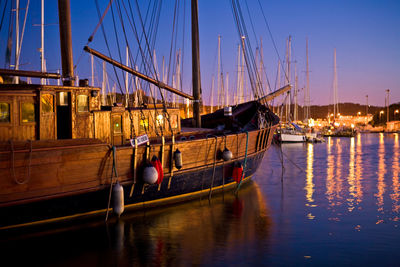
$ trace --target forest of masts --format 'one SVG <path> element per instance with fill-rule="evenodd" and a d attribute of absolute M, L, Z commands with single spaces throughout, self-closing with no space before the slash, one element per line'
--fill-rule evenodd
<path fill-rule="evenodd" d="M 275 83 L 275 90 L 287 84 L 292 84 L 292 90 L 283 96 L 276 99 L 271 103 L 274 112 L 280 116 L 283 121 L 295 121 L 302 120 L 307 121 L 310 117 L 309 71 L 308 52 L 308 38 L 306 42 L 306 79 L 304 87 L 299 87 L 297 61 L 292 59 L 291 47 L 292 39 L 290 35 L 286 40 L 286 47 L 284 60 L 279 59 L 277 63 L 277 71 Z M 125 72 L 124 82 L 123 86 L 125 90 L 124 94 L 116 92 L 118 85 L 114 82 L 110 83 L 106 66 L 106 62 L 102 61 L 101 96 L 102 105 L 112 105 L 115 103 L 121 103 L 127 107 L 139 107 L 148 104 L 161 103 L 161 99 L 165 100 L 166 106 L 170 107 L 181 108 L 183 117 L 187 118 L 192 116 L 192 108 L 189 100 L 181 97 L 162 89 L 160 90 L 154 85 L 150 85 L 149 89 L 145 90 L 143 83 L 139 78 Z M 233 87 L 229 82 L 230 78 L 228 72 L 224 73 L 221 52 L 221 36 L 218 36 L 217 74 L 212 75 L 211 84 L 209 90 L 209 106 L 203 102 L 203 113 L 211 113 L 218 109 L 228 106 L 237 105 L 249 101 L 255 100 L 248 77 L 243 46 L 246 43 L 238 44 L 236 62 L 237 67 L 235 78 L 236 82 Z M 260 47 L 256 47 L 255 58 L 259 79 L 260 87 L 265 88 L 265 92 L 269 93 L 273 91 L 270 80 L 269 81 L 264 63 L 262 40 L 260 40 Z M 175 53 L 175 60 L 176 64 L 172 73 L 172 87 L 183 92 L 184 89 L 182 83 L 182 53 L 180 49 Z M 161 69 L 158 68 L 156 51 L 153 51 L 153 59 L 157 74 L 154 78 L 159 79 L 166 84 L 168 72 L 164 57 L 162 57 Z M 99 84 L 94 82 L 96 76 L 95 71 L 93 54 L 91 57 L 91 77 L 89 83 L 92 87 Z M 302 118 L 299 117 L 299 92 L 303 91 L 304 96 L 302 110 Z M 125 65 L 129 67 L 129 50 L 127 46 L 126 51 L 126 60 Z M 41 84 L 49 84 L 49 80 L 41 79 Z M 44 71 L 46 70 L 46 63 L 43 58 L 42 66 Z M 76 77 L 76 85 L 79 85 L 79 77 Z M 294 73 L 292 73 L 292 68 L 294 64 Z M 139 66 L 134 66 L 137 71 Z M 163 97 L 159 93 L 162 91 Z M 58 86 L 60 82 L 58 79 Z"/>

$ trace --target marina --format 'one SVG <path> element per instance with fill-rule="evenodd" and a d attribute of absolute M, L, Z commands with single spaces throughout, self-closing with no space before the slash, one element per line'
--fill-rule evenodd
<path fill-rule="evenodd" d="M 242 0 L 219 1 L 177 0 L 104 0 L 84 1 L 0 0 L 0 103 L 0 253 L 8 266 L 334 266 L 397 266 L 400 259 L 397 252 L 400 248 L 400 127 L 399 52 L 395 26 L 399 23 L 399 3 L 328 1 L 317 3 L 310 1 L 288 3 Z"/>
<path fill-rule="evenodd" d="M 326 143 L 282 144 L 282 152 L 295 161 L 296 166 L 285 160 L 283 173 L 279 158 L 280 148 L 274 145 L 250 183 L 244 187 L 237 196 L 229 193 L 213 197 L 211 201 L 204 197 L 188 203 L 167 208 L 145 211 L 124 216 L 118 221 L 112 220 L 105 224 L 103 220 L 86 222 L 81 224 L 65 224 L 63 228 L 38 229 L 32 233 L 18 232 L 24 236 L 11 234 L 0 243 L 2 253 L 17 265 L 38 263 L 43 266 L 69 266 L 79 264 L 103 266 L 112 265 L 125 266 L 172 265 L 176 266 L 197 265 L 215 266 L 230 265 L 285 265 L 336 265 L 375 265 L 390 266 L 397 265 L 399 245 L 400 191 L 399 174 L 400 134 L 383 134 L 360 134 L 351 138 L 328 138 Z M 25 251 L 25 257 L 17 257 L 20 250 Z M 42 257 L 42 251 L 47 251 L 48 257 Z"/>

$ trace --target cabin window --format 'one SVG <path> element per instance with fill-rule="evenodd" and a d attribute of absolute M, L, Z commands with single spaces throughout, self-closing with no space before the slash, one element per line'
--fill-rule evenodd
<path fill-rule="evenodd" d="M 87 95 L 78 95 L 77 98 L 77 111 L 80 112 L 87 112 L 89 111 L 89 107 L 88 102 L 89 99 Z"/>
<path fill-rule="evenodd" d="M 20 110 L 21 122 L 24 123 L 30 123 L 35 122 L 35 108 L 34 103 L 21 103 L 21 112 Z"/>
<path fill-rule="evenodd" d="M 53 111 L 54 104 L 53 95 L 47 94 L 43 94 L 41 97 L 42 113 L 52 113 Z"/>
<path fill-rule="evenodd" d="M 122 121 L 122 116 L 113 116 L 112 118 L 113 132 L 114 134 L 118 134 L 122 133 L 121 127 Z"/>
<path fill-rule="evenodd" d="M 10 121 L 10 103 L 0 102 L 0 123 L 9 123 Z"/>
<path fill-rule="evenodd" d="M 178 127 L 178 115 L 171 115 L 170 120 L 172 130 L 173 129 L 179 128 Z"/>
<path fill-rule="evenodd" d="M 146 131 L 148 130 L 149 126 L 149 122 L 148 118 L 141 118 L 140 121 L 140 127 L 139 127 L 141 132 Z"/>
<path fill-rule="evenodd" d="M 160 115 L 157 115 L 156 122 L 157 127 L 163 127 L 164 123 L 164 116 L 162 114 L 158 114 Z"/>
<path fill-rule="evenodd" d="M 57 105 L 62 106 L 68 106 L 69 101 L 68 96 L 68 92 L 58 92 L 57 95 Z"/>

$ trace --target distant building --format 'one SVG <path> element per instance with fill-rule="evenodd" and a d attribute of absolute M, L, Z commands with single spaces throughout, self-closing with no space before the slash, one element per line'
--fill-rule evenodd
<path fill-rule="evenodd" d="M 387 121 L 386 127 L 386 131 L 391 132 L 396 132 L 400 131 L 400 121 L 389 121 L 388 123 Z"/>

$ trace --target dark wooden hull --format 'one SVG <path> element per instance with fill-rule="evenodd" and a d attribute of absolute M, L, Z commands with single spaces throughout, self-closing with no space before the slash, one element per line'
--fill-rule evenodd
<path fill-rule="evenodd" d="M 98 191 L 36 202 L 2 208 L 2 214 L 5 215 L 1 220 L 0 227 L 5 228 L 42 223 L 51 222 L 68 219 L 73 219 L 91 216 L 105 216 L 109 193 L 109 189 L 105 188 Z M 125 211 L 138 210 L 172 204 L 199 198 L 203 197 L 208 198 L 210 194 L 210 188 L 212 183 L 213 167 L 206 167 L 195 171 L 190 171 L 174 176 L 171 180 L 170 186 L 168 189 L 169 177 L 164 178 L 159 190 L 159 185 L 146 185 L 139 183 L 135 185 L 132 197 L 129 197 L 132 184 L 124 184 Z M 236 190 L 239 185 L 232 179 L 232 170 L 234 161 L 227 164 L 216 166 L 212 190 L 210 195 Z M 251 176 L 255 173 L 263 157 L 264 151 L 247 158 L 246 176 L 242 183 L 249 181 Z"/>
<path fill-rule="evenodd" d="M 4 229 L 69 219 L 74 219 L 97 215 L 105 216 L 109 199 L 112 163 L 112 149 L 105 144 L 92 142 L 92 144 L 72 146 L 53 146 L 37 148 L 31 152 L 24 150 L 20 146 L 20 153 L 3 152 L 0 156 L 4 160 L 0 164 L 0 186 L 0 229 Z M 139 147 L 136 152 L 138 157 L 134 160 L 134 150 L 130 147 L 118 147 L 116 157 L 118 180 L 124 187 L 125 210 L 135 210 L 171 204 L 182 201 L 211 196 L 220 192 L 236 189 L 238 184 L 232 178 L 233 163 L 238 162 L 244 163 L 246 156 L 246 142 L 247 144 L 247 160 L 244 183 L 255 173 L 266 151 L 270 145 L 275 126 L 266 129 L 256 130 L 247 133 L 241 133 L 224 136 L 202 138 L 198 135 L 195 140 L 186 140 L 173 144 L 167 140 L 165 145 L 154 143 L 148 151 L 145 147 Z M 156 154 L 159 158 L 165 157 L 163 163 L 165 176 L 160 186 L 144 184 L 141 179 L 142 167 L 148 157 Z M 184 168 L 177 170 L 171 163 L 171 154 L 177 147 L 182 152 Z M 226 145 L 233 152 L 234 158 L 227 162 L 223 161 L 219 155 Z M 29 167 L 27 166 L 27 153 L 32 153 Z M 20 182 L 26 178 L 30 178 L 24 184 L 16 184 L 15 178 Z M 30 168 L 30 177 L 26 176 L 28 167 Z M 129 195 L 133 186 L 133 196 Z M 135 163 L 137 168 L 133 169 Z"/>

